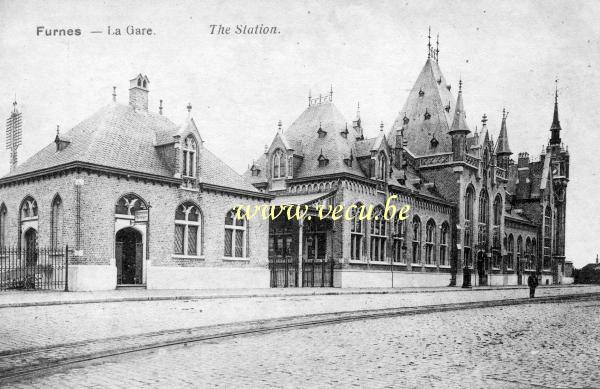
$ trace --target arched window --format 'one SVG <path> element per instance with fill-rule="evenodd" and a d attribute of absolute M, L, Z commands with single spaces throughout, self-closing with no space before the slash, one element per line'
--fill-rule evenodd
<path fill-rule="evenodd" d="M 492 257 L 493 261 L 492 266 L 495 268 L 501 268 L 501 243 L 500 238 L 501 230 L 502 204 L 502 198 L 499 193 L 494 199 L 493 208 L 493 232 Z"/>
<path fill-rule="evenodd" d="M 532 246 L 530 237 L 526 237 L 525 252 L 525 256 L 527 260 L 526 263 L 526 268 L 529 269 L 533 269 L 532 252 Z"/>
<path fill-rule="evenodd" d="M 21 221 L 29 220 L 38 218 L 38 208 L 36 200 L 31 197 L 32 196 L 27 196 L 22 202 L 20 211 L 21 217 Z"/>
<path fill-rule="evenodd" d="M 62 242 L 62 235 L 63 215 L 62 208 L 63 210 L 62 198 L 57 194 L 52 202 L 51 209 L 51 237 L 50 241 L 51 243 L 51 247 L 54 249 L 58 248 Z"/>
<path fill-rule="evenodd" d="M 405 220 L 400 220 L 399 213 L 393 218 L 393 262 L 405 263 L 404 252 L 406 249 L 405 239 L 406 231 L 405 224 Z"/>
<path fill-rule="evenodd" d="M 382 262 L 385 261 L 386 255 L 386 238 L 387 222 L 383 216 L 384 209 L 378 205 L 374 210 L 370 226 L 370 260 Z"/>
<path fill-rule="evenodd" d="M 448 256 L 448 240 L 449 226 L 447 222 L 444 222 L 441 227 L 440 232 L 440 245 L 439 266 L 448 266 L 447 260 Z"/>
<path fill-rule="evenodd" d="M 196 177 L 197 155 L 197 143 L 195 139 L 191 134 L 185 140 L 183 146 L 183 176 L 188 177 Z"/>
<path fill-rule="evenodd" d="M 276 179 L 279 178 L 284 178 L 286 174 L 286 159 L 281 149 L 277 149 L 273 154 L 272 161 L 272 177 Z"/>
<path fill-rule="evenodd" d="M 523 241 L 522 236 L 519 235 L 517 239 L 517 265 L 520 269 L 521 267 L 521 262 L 520 262 L 523 257 Z"/>
<path fill-rule="evenodd" d="M 131 216 L 135 216 L 137 211 L 144 211 L 148 209 L 145 201 L 135 194 L 129 193 L 119 198 L 115 206 L 115 214 L 118 215 Z"/>
<path fill-rule="evenodd" d="M 549 205 L 545 206 L 544 219 L 544 234 L 543 241 L 544 245 L 543 250 L 543 269 L 550 269 L 551 265 L 551 253 L 552 231 L 552 213 L 551 209 Z"/>
<path fill-rule="evenodd" d="M 531 268 L 537 270 L 537 242 L 535 238 L 532 239 L 531 250 Z"/>
<path fill-rule="evenodd" d="M 359 261 L 363 259 L 364 242 L 365 228 L 365 221 L 360 219 L 360 211 L 363 206 L 362 204 L 358 203 L 354 209 L 353 207 L 351 218 L 351 260 Z"/>
<path fill-rule="evenodd" d="M 380 152 L 378 158 L 378 169 L 377 178 L 383 180 L 387 179 L 387 158 L 385 154 L 386 153 Z"/>
<path fill-rule="evenodd" d="M 511 269 L 517 266 L 515 264 L 514 249 L 515 251 L 514 242 L 514 238 L 513 234 L 509 234 L 508 238 L 507 249 L 507 254 L 508 258 L 507 269 Z"/>
<path fill-rule="evenodd" d="M 178 206 L 175 215 L 174 254 L 178 255 L 197 256 L 202 256 L 202 218 L 200 210 L 198 206 L 191 202 L 185 202 Z"/>
<path fill-rule="evenodd" d="M 224 257 L 245 258 L 247 254 L 246 236 L 247 228 L 247 223 L 245 219 L 238 219 L 235 210 L 231 210 L 226 214 L 225 221 Z"/>
<path fill-rule="evenodd" d="M 416 214 L 413 219 L 412 225 L 413 229 L 412 244 L 412 263 L 421 263 L 421 251 L 422 233 L 421 222 L 419 217 Z"/>
<path fill-rule="evenodd" d="M 489 198 L 486 190 L 485 189 L 481 191 L 479 201 L 479 209 L 478 232 L 478 245 L 480 250 L 487 251 L 488 245 L 488 235 L 489 213 Z"/>
<path fill-rule="evenodd" d="M 430 219 L 426 225 L 426 230 L 425 255 L 425 263 L 430 265 L 435 263 L 435 233 L 436 225 L 434 220 Z"/>
<path fill-rule="evenodd" d="M 7 209 L 4 203 L 3 202 L 0 206 L 0 248 L 6 246 L 6 231 L 7 213 Z"/>
<path fill-rule="evenodd" d="M 473 219 L 474 201 L 475 194 L 474 193 L 474 189 L 472 185 L 471 186 L 470 184 L 465 193 L 465 220 L 470 221 L 474 220 Z"/>

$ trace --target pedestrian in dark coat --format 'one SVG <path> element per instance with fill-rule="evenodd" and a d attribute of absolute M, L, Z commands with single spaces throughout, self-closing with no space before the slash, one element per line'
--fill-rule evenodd
<path fill-rule="evenodd" d="M 534 274 L 530 274 L 527 281 L 530 291 L 530 298 L 534 298 L 535 292 L 535 290 L 538 285 L 538 280 L 536 275 Z"/>

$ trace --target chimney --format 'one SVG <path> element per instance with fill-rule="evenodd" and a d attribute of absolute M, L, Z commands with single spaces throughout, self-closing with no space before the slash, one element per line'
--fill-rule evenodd
<path fill-rule="evenodd" d="M 148 102 L 149 84 L 149 80 L 146 75 L 139 74 L 138 76 L 130 80 L 129 99 L 129 103 L 135 110 L 139 110 L 148 111 Z"/>
<path fill-rule="evenodd" d="M 528 153 L 524 152 L 518 154 L 518 168 L 527 168 L 528 170 L 529 166 L 530 158 Z"/>

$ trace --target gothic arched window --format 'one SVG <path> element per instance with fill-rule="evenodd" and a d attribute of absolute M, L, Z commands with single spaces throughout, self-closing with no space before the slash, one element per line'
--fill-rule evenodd
<path fill-rule="evenodd" d="M 440 234 L 440 247 L 439 266 L 447 266 L 448 250 L 448 238 L 449 226 L 447 222 L 444 222 L 441 227 Z"/>
<path fill-rule="evenodd" d="M 416 214 L 413 219 L 412 225 L 413 229 L 412 244 L 412 263 L 421 263 L 421 251 L 422 233 L 421 222 L 419 217 Z"/>
<path fill-rule="evenodd" d="M 7 213 L 7 209 L 4 203 L 3 202 L 0 206 L 0 248 L 6 246 L 6 231 Z"/>
<path fill-rule="evenodd" d="M 371 222 L 370 235 L 370 260 L 383 262 L 386 257 L 386 238 L 387 222 L 383 216 L 383 207 L 379 206 L 375 208 Z"/>
<path fill-rule="evenodd" d="M 387 158 L 385 154 L 386 153 L 380 152 L 379 156 L 378 157 L 378 167 L 377 178 L 383 180 L 387 179 Z"/>
<path fill-rule="evenodd" d="M 527 260 L 526 264 L 526 268 L 529 269 L 533 269 L 533 265 L 532 256 L 533 256 L 532 251 L 532 245 L 530 237 L 526 237 L 525 250 L 525 256 Z"/>
<path fill-rule="evenodd" d="M 470 184 L 465 193 L 465 220 L 470 221 L 472 221 L 473 217 L 474 201 L 475 194 L 474 193 L 474 189 L 472 185 L 471 186 Z"/>
<path fill-rule="evenodd" d="M 195 139 L 191 134 L 185 140 L 183 146 L 183 170 L 182 174 L 186 177 L 196 177 L 197 155 L 197 143 Z"/>
<path fill-rule="evenodd" d="M 225 221 L 224 257 L 245 258 L 247 255 L 247 247 L 246 243 L 247 223 L 245 219 L 238 219 L 235 210 L 231 210 L 226 214 Z"/>
<path fill-rule="evenodd" d="M 426 225 L 426 229 L 425 258 L 425 264 L 434 264 L 435 248 L 435 231 L 436 225 L 434 219 L 429 219 Z"/>
<path fill-rule="evenodd" d="M 512 268 L 516 267 L 515 264 L 515 259 L 514 254 L 515 250 L 514 243 L 514 238 L 513 234 L 509 234 L 508 238 L 507 249 L 508 261 L 507 268 L 511 269 Z"/>
<path fill-rule="evenodd" d="M 396 262 L 404 263 L 405 259 L 403 254 L 406 249 L 405 240 L 406 229 L 405 226 L 405 220 L 400 220 L 400 212 L 393 218 L 393 261 Z"/>
<path fill-rule="evenodd" d="M 32 196 L 28 196 L 22 201 L 20 212 L 21 216 L 21 220 L 37 219 L 38 215 L 38 208 L 36 200 L 31 197 Z"/>
<path fill-rule="evenodd" d="M 489 198 L 486 190 L 484 189 L 480 192 L 479 204 L 479 208 L 478 243 L 480 250 L 486 251 L 488 244 L 488 235 L 489 213 Z"/>
<path fill-rule="evenodd" d="M 55 249 L 58 248 L 61 243 L 62 239 L 63 212 L 63 206 L 61 197 L 57 194 L 52 202 L 51 209 L 51 235 L 50 237 L 51 247 Z"/>
<path fill-rule="evenodd" d="M 175 213 L 174 255 L 202 256 L 202 216 L 199 207 L 195 204 L 188 201 L 179 205 Z"/>
<path fill-rule="evenodd" d="M 355 208 L 353 208 L 351 216 L 351 260 L 359 261 L 363 259 L 364 242 L 365 230 L 365 221 L 360 219 L 360 211 L 363 206 L 359 203 L 357 203 Z"/>
<path fill-rule="evenodd" d="M 276 179 L 279 178 L 284 178 L 286 173 L 285 172 L 285 165 L 286 159 L 281 149 L 277 149 L 274 153 L 272 159 L 272 177 Z"/>
<path fill-rule="evenodd" d="M 552 231 L 552 213 L 551 209 L 548 204 L 545 209 L 544 216 L 544 233 L 543 242 L 544 246 L 543 249 L 543 268 L 548 270 L 551 266 L 551 253 Z"/>
<path fill-rule="evenodd" d="M 145 201 L 135 194 L 129 193 L 119 198 L 115 206 L 115 214 L 118 215 L 135 216 L 136 211 L 144 210 L 148 210 L 147 205 Z"/>

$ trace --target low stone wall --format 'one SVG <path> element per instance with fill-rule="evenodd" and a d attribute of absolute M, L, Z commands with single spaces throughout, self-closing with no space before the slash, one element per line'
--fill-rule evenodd
<path fill-rule="evenodd" d="M 390 271 L 374 270 L 342 269 L 338 271 L 336 268 L 334 276 L 334 286 L 338 287 L 347 288 L 392 287 L 392 274 Z M 449 285 L 451 276 L 449 273 L 393 272 L 393 287 L 444 287 Z"/>

